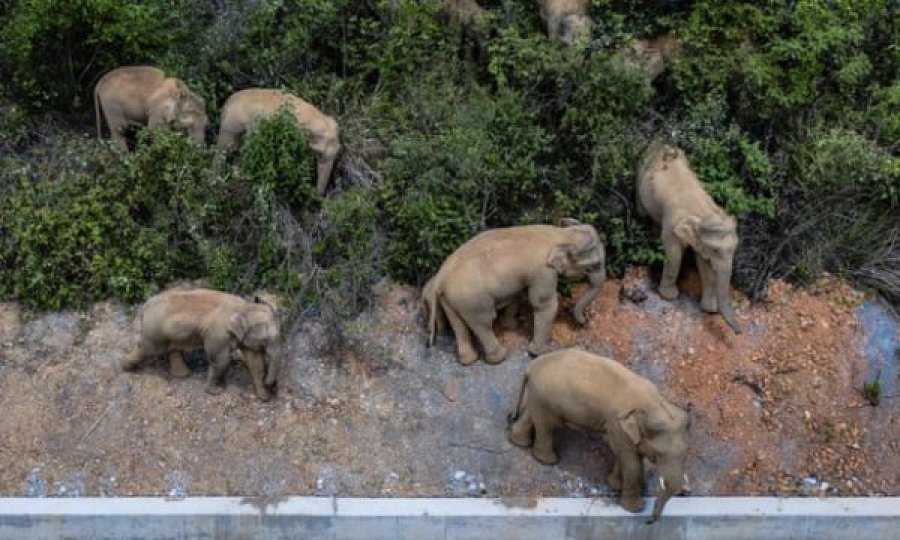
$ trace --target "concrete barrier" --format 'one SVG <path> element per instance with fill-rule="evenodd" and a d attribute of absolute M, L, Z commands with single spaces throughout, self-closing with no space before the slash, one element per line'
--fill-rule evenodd
<path fill-rule="evenodd" d="M 153 498 L 0 498 L 0 539 L 67 539 L 71 538 L 116 539 L 156 538 L 163 539 L 243 539 L 247 538 L 286 539 L 500 539 L 765 539 L 851 539 L 864 540 L 900 539 L 900 498 L 740 498 L 692 497 L 671 499 L 661 520 L 653 525 L 645 524 L 647 512 L 638 516 L 625 512 L 611 500 L 547 498 L 530 501 L 511 499 L 387 499 L 292 497 L 268 504 L 258 499 L 193 497 L 180 500 Z"/>

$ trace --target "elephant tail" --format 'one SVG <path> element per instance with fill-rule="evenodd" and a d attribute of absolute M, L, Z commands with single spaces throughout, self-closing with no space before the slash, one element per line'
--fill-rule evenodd
<path fill-rule="evenodd" d="M 102 138 L 101 123 L 101 112 L 98 93 L 100 85 L 103 81 L 103 78 L 95 85 L 93 94 L 95 110 L 95 121 L 98 139 Z"/>
<path fill-rule="evenodd" d="M 438 324 L 438 317 L 440 317 L 438 299 L 437 286 L 435 282 L 435 277 L 428 281 L 423 289 L 422 295 L 422 299 L 428 312 L 428 338 L 426 344 L 428 348 L 432 347 L 436 336 Z"/>
<path fill-rule="evenodd" d="M 521 410 L 526 386 L 529 379 L 529 371 L 527 367 L 521 377 L 519 389 L 514 409 L 507 416 L 507 421 L 509 425 L 515 422 L 521 414 Z"/>

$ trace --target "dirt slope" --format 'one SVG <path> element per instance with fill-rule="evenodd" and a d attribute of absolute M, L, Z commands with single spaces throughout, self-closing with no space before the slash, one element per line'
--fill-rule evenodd
<path fill-rule="evenodd" d="M 601 437 L 577 433 L 560 434 L 561 464 L 546 468 L 505 441 L 505 419 L 520 373 L 529 360 L 524 351 L 529 323 L 501 338 L 516 351 L 503 365 L 462 367 L 456 362 L 453 337 L 442 338 L 434 349 L 424 349 L 424 323 L 416 306 L 417 290 L 385 286 L 375 309 L 346 325 L 344 347 L 326 351 L 325 329 L 314 321 L 298 322 L 288 341 L 288 356 L 277 399 L 265 405 L 255 400 L 244 368 L 232 368 L 226 394 L 212 397 L 203 392 L 202 365 L 190 379 L 171 380 L 162 364 L 148 365 L 134 374 L 119 373 L 116 363 L 132 348 L 131 310 L 105 302 L 86 312 L 50 313 L 25 322 L 14 304 L 0 306 L 0 496 L 168 495 L 354 495 L 358 496 L 603 495 L 610 457 Z M 884 396 L 897 393 L 897 320 L 844 285 L 826 280 L 810 290 L 796 290 L 780 281 L 771 283 L 768 300 L 758 305 L 738 304 L 744 334 L 735 337 L 719 319 L 702 313 L 689 294 L 670 304 L 653 293 L 644 270 L 634 270 L 622 281 L 610 280 L 590 309 L 590 324 L 580 330 L 561 314 L 553 335 L 561 345 L 576 345 L 615 357 L 661 385 L 674 402 L 693 405 L 694 421 L 689 470 L 695 495 L 780 494 L 900 494 L 900 400 L 885 396 L 878 407 L 869 406 L 859 390 L 880 369 Z M 621 297 L 623 287 L 630 297 L 647 297 L 639 305 Z M 684 286 L 696 294 L 697 284 L 689 278 Z"/>

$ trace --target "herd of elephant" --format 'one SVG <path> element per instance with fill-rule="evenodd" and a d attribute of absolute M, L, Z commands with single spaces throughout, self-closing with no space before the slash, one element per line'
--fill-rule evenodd
<path fill-rule="evenodd" d="M 528 225 L 487 230 L 470 239 L 449 256 L 424 287 L 421 296 L 427 319 L 428 346 L 432 345 L 436 335 L 448 322 L 456 337 L 459 362 L 468 366 L 482 356 L 487 363 L 501 363 L 508 354 L 492 330 L 499 313 L 502 325 L 514 328 L 520 303 L 527 302 L 533 309 L 534 327 L 527 352 L 538 357 L 525 369 L 513 411 L 509 416 L 509 442 L 531 448 L 534 458 L 549 465 L 559 460 L 554 449 L 554 430 L 563 426 L 594 432 L 605 432 L 616 459 L 607 484 L 620 493 L 622 507 L 636 513 L 645 508 L 640 497 L 644 458 L 654 464 L 660 476 L 651 522 L 658 519 L 668 498 L 682 491 L 690 414 L 664 398 L 652 383 L 615 361 L 574 348 L 551 351 L 550 332 L 558 311 L 558 276 L 586 277 L 591 284 L 572 308 L 575 321 L 584 324 L 586 308 L 600 292 L 606 278 L 605 249 L 596 228 L 565 217 L 556 225 Z M 277 379 L 283 354 L 275 299 L 258 296 L 251 301 L 224 292 L 206 289 L 170 289 L 150 298 L 138 312 L 139 350 L 121 362 L 124 370 L 133 370 L 144 359 L 167 354 L 172 376 L 189 376 L 182 354 L 202 346 L 209 359 L 207 392 L 222 393 L 225 374 L 233 360 L 247 365 L 257 397 L 266 402 Z M 639 168 L 636 193 L 638 210 L 658 224 L 667 257 L 659 287 L 660 296 L 672 300 L 678 295 L 677 278 L 683 250 L 693 248 L 702 281 L 701 305 L 708 312 L 718 311 L 735 332 L 741 332 L 730 303 L 729 288 L 732 259 L 737 244 L 736 221 L 710 199 L 681 150 L 655 140 L 648 148 Z"/>
<path fill-rule="evenodd" d="M 101 117 L 105 118 L 113 139 L 123 150 L 127 150 L 125 132 L 131 125 L 146 125 L 150 130 L 164 124 L 188 133 L 200 144 L 205 143 L 205 133 L 208 123 L 204 100 L 194 92 L 180 79 L 166 76 L 162 70 L 149 66 L 124 66 L 106 73 L 97 83 L 94 90 L 97 132 L 101 137 Z M 324 194 L 340 147 L 338 122 L 301 98 L 276 89 L 248 88 L 234 93 L 226 101 L 222 109 L 217 144 L 223 150 L 232 150 L 237 146 L 243 134 L 260 118 L 271 115 L 283 108 L 288 110 L 308 136 L 309 145 L 317 161 L 317 193 Z"/>
<path fill-rule="evenodd" d="M 516 326 L 518 306 L 527 302 L 534 312 L 533 336 L 526 350 L 537 358 L 525 369 L 509 420 L 508 440 L 517 446 L 531 447 L 534 458 L 547 465 L 558 462 L 553 433 L 560 426 L 605 433 L 616 460 L 606 482 L 620 493 L 620 504 L 629 511 L 642 512 L 643 459 L 649 460 L 658 470 L 659 484 L 650 523 L 658 519 L 668 499 L 683 489 L 690 414 L 664 398 L 653 384 L 616 361 L 573 348 L 551 351 L 550 332 L 558 311 L 558 276 L 587 279 L 590 285 L 573 306 L 573 317 L 578 324 L 585 323 L 585 310 L 601 291 L 606 277 L 605 248 L 595 227 L 566 217 L 554 225 L 528 225 L 487 230 L 470 239 L 449 256 L 422 290 L 429 346 L 448 324 L 456 337 L 458 360 L 466 366 L 482 358 L 489 363 L 500 363 L 509 355 L 492 330 L 496 318 L 508 329 Z M 223 392 L 226 373 L 233 360 L 246 364 L 258 399 L 269 401 L 284 355 L 275 298 L 258 296 L 251 301 L 218 290 L 175 288 L 148 299 L 138 313 L 139 342 L 135 353 L 121 361 L 122 369 L 131 371 L 149 357 L 168 356 L 170 373 L 177 378 L 190 376 L 183 354 L 203 347 L 209 360 L 207 391 L 214 395 Z M 685 248 L 693 249 L 702 282 L 701 307 L 708 312 L 718 312 L 735 333 L 741 333 L 728 295 L 733 257 L 738 241 L 736 221 L 711 199 L 681 150 L 657 139 L 648 146 L 637 168 L 636 206 L 640 215 L 649 217 L 659 231 L 666 259 L 658 290 L 661 297 L 673 301 L 678 295 L 677 278 Z M 113 70 L 100 79 L 94 92 L 98 134 L 103 116 L 116 143 L 127 150 L 124 132 L 128 126 L 168 124 L 186 131 L 202 144 L 208 122 L 204 102 L 179 79 L 166 77 L 160 69 L 147 66 L 129 66 Z M 317 191 L 323 195 L 340 147 L 337 121 L 303 100 L 280 90 L 253 88 L 234 93 L 223 105 L 217 145 L 232 150 L 256 120 L 286 107 L 306 132 L 317 161 Z M 590 26 L 587 0 L 537 0 L 550 34 L 569 44 Z M 630 45 L 635 55 L 645 54 L 641 65 L 655 78 L 678 45 L 665 36 L 654 41 L 641 40 Z M 466 24 L 485 16 L 475 0 L 443 0 Z"/>

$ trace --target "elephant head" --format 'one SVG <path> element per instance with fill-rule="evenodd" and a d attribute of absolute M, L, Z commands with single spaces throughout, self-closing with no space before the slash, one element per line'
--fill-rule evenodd
<path fill-rule="evenodd" d="M 656 492 L 656 499 L 649 523 L 656 521 L 660 516 L 666 503 L 673 495 L 677 495 L 686 485 L 685 462 L 690 423 L 689 413 L 661 399 L 655 406 L 642 409 L 633 409 L 619 418 L 619 425 L 629 439 L 637 448 L 640 455 L 646 458 L 655 465 L 659 478 L 659 485 Z"/>
<path fill-rule="evenodd" d="M 317 160 L 317 182 L 316 187 L 318 195 L 324 195 L 333 169 L 334 164 L 341 147 L 339 140 L 339 126 L 333 118 L 322 115 L 321 124 L 309 132 L 309 144 Z"/>
<path fill-rule="evenodd" d="M 205 134 L 208 123 L 208 119 L 205 109 L 205 102 L 201 97 L 194 93 L 181 81 L 177 80 L 176 85 L 174 113 L 170 121 L 175 128 L 187 132 L 199 144 L 203 144 L 205 140 Z"/>
<path fill-rule="evenodd" d="M 562 218 L 558 224 L 567 231 L 565 243 L 554 247 L 550 252 L 548 264 L 564 276 L 576 278 L 587 277 L 590 283 L 590 288 L 580 297 L 573 309 L 573 316 L 580 325 L 585 323 L 584 310 L 600 292 L 606 278 L 604 246 L 599 235 L 594 227 L 570 218 Z"/>
<path fill-rule="evenodd" d="M 741 333 L 729 297 L 729 286 L 731 278 L 733 259 L 738 244 L 737 223 L 734 218 L 722 212 L 715 212 L 702 217 L 692 216 L 684 219 L 674 227 L 674 234 L 684 243 L 691 246 L 698 257 L 702 257 L 712 267 L 715 280 L 715 291 L 718 310 L 726 322 L 735 333 Z"/>
<path fill-rule="evenodd" d="M 281 355 L 278 324 L 275 315 L 275 308 L 270 304 L 257 297 L 242 310 L 235 313 L 231 316 L 228 329 L 234 341 L 233 348 L 241 348 L 245 354 L 264 354 L 266 358 L 266 371 L 265 384 L 270 385 L 275 383 L 280 366 Z"/>

